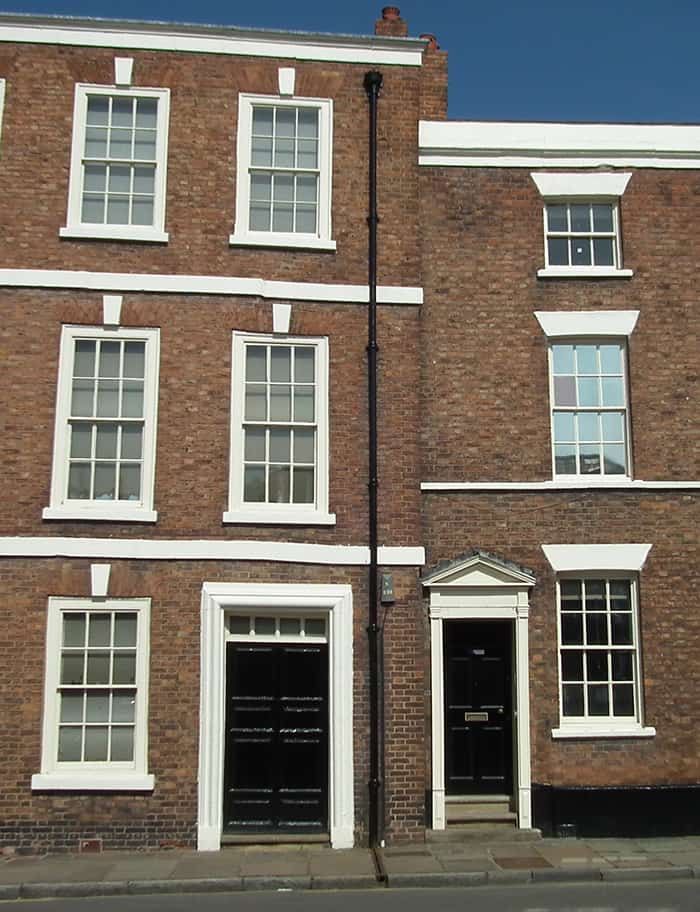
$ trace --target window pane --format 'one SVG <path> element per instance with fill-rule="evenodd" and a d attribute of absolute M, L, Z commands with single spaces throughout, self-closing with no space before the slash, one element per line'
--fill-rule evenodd
<path fill-rule="evenodd" d="M 549 238 L 547 242 L 548 248 L 548 261 L 550 266 L 569 266 L 569 245 L 566 238 Z"/>
<path fill-rule="evenodd" d="M 122 417 L 139 418 L 143 417 L 144 384 L 142 380 L 125 380 L 123 383 L 122 400 Z"/>
<path fill-rule="evenodd" d="M 560 593 L 562 610 L 582 610 L 582 589 L 580 580 L 561 580 L 560 585 Z"/>
<path fill-rule="evenodd" d="M 121 465 L 119 473 L 119 500 L 136 501 L 141 499 L 141 468 L 137 465 Z"/>
<path fill-rule="evenodd" d="M 325 636 L 326 628 L 326 624 L 324 618 L 306 618 L 304 624 L 304 628 L 306 636 Z"/>
<path fill-rule="evenodd" d="M 157 113 L 158 99 L 152 98 L 138 98 L 136 104 L 136 114 L 135 125 L 138 127 L 155 129 L 157 125 Z"/>
<path fill-rule="evenodd" d="M 156 158 L 156 135 L 154 131 L 146 130 L 136 130 L 134 138 L 134 159 L 141 161 L 154 161 Z"/>
<path fill-rule="evenodd" d="M 72 463 L 69 470 L 68 489 L 68 499 L 89 499 L 91 494 L 90 484 L 91 482 L 91 468 L 90 464 L 82 463 Z"/>
<path fill-rule="evenodd" d="M 78 379 L 73 381 L 72 387 L 71 414 L 75 416 L 92 416 L 94 407 L 94 391 L 95 385 L 94 381 L 85 379 Z"/>
<path fill-rule="evenodd" d="M 107 761 L 108 729 L 106 726 L 100 726 L 85 729 L 85 753 L 84 758 L 86 762 Z"/>
<path fill-rule="evenodd" d="M 92 455 L 92 426 L 83 424 L 71 425 L 71 439 L 70 454 L 71 458 L 90 458 Z"/>
<path fill-rule="evenodd" d="M 77 654 L 67 653 L 63 653 L 61 657 L 61 665 L 60 684 L 82 684 L 84 671 L 84 658 L 82 653 Z"/>
<path fill-rule="evenodd" d="M 131 726 L 112 727 L 111 738 L 111 754 L 110 759 L 113 761 L 129 761 L 133 760 L 133 738 L 134 734 Z"/>
<path fill-rule="evenodd" d="M 63 645 L 69 647 L 77 646 L 81 647 L 85 645 L 85 621 L 86 617 L 84 613 L 72 614 L 65 614 L 63 620 Z"/>
<path fill-rule="evenodd" d="M 616 446 L 606 445 L 604 448 L 604 468 L 605 474 L 611 475 L 626 474 L 626 456 L 624 446 Z"/>
<path fill-rule="evenodd" d="M 558 444 L 555 447 L 555 470 L 556 474 L 577 474 L 576 454 L 576 450 L 573 444 L 562 445 Z"/>
<path fill-rule="evenodd" d="M 267 349 L 262 346 L 257 346 L 251 345 L 246 347 L 246 381 L 267 381 Z"/>
<path fill-rule="evenodd" d="M 150 197 L 155 196 L 155 167 L 146 165 L 133 166 L 133 192 L 139 194 L 144 194 Z"/>
<path fill-rule="evenodd" d="M 299 635 L 301 631 L 301 622 L 299 618 L 281 618 L 279 623 L 280 633 L 286 635 Z"/>
<path fill-rule="evenodd" d="M 570 247 L 571 265 L 591 265 L 591 246 L 589 238 L 576 238 L 570 240 Z"/>
<path fill-rule="evenodd" d="M 109 197 L 107 205 L 107 224 L 111 224 L 124 225 L 129 224 L 129 197 Z"/>
<path fill-rule="evenodd" d="M 589 377 L 579 377 L 577 381 L 577 385 L 579 401 L 579 405 L 584 406 L 598 406 L 600 403 L 599 398 L 598 379 Z"/>
<path fill-rule="evenodd" d="M 96 427 L 96 449 L 95 454 L 98 459 L 115 459 L 117 454 L 117 449 L 118 427 L 116 424 L 103 424 Z"/>
<path fill-rule="evenodd" d="M 138 225 L 144 225 L 148 226 L 153 224 L 154 203 L 152 198 L 135 198 L 132 203 L 132 213 L 131 224 Z"/>
<path fill-rule="evenodd" d="M 260 428 L 246 428 L 244 432 L 245 437 L 244 452 L 244 457 L 246 461 L 265 462 L 265 453 L 266 431 Z"/>
<path fill-rule="evenodd" d="M 271 222 L 271 211 L 268 203 L 256 204 L 258 203 L 251 203 L 250 210 L 250 229 L 254 231 L 269 231 Z"/>
<path fill-rule="evenodd" d="M 112 721 L 117 722 L 133 722 L 135 715 L 135 693 L 114 693 L 112 700 Z"/>
<path fill-rule="evenodd" d="M 265 173 L 253 173 L 251 176 L 251 183 L 250 192 L 251 200 L 257 201 L 261 201 L 269 203 L 272 198 L 272 175 Z"/>
<path fill-rule="evenodd" d="M 267 138 L 253 137 L 251 144 L 251 162 L 252 166 L 269 167 L 273 165 L 273 147 L 271 138 Z"/>
<path fill-rule="evenodd" d="M 590 214 L 590 207 L 587 205 L 570 205 L 571 228 L 572 232 L 589 232 L 591 229 Z"/>
<path fill-rule="evenodd" d="M 105 723 L 109 722 L 110 702 L 110 695 L 108 691 L 101 693 L 88 693 L 86 699 L 86 722 L 100 722 Z"/>
<path fill-rule="evenodd" d="M 110 684 L 109 674 L 110 658 L 109 653 L 89 653 L 87 660 L 87 666 L 86 683 L 91 684 Z"/>
<path fill-rule="evenodd" d="M 108 188 L 110 193 L 116 193 L 127 194 L 131 192 L 131 177 L 132 171 L 130 166 L 126 165 L 112 165 L 109 169 L 109 177 Z"/>
<path fill-rule="evenodd" d="M 562 679 L 566 681 L 583 681 L 583 652 L 567 650 L 562 652 L 561 656 L 562 670 Z"/>
<path fill-rule="evenodd" d="M 108 124 L 109 104 L 109 97 L 104 95 L 90 95 L 87 99 L 87 107 L 86 122 L 91 125 L 102 125 L 106 126 Z"/>
<path fill-rule="evenodd" d="M 605 412 L 601 414 L 602 430 L 602 437 L 603 441 L 616 442 L 624 440 L 624 425 L 622 412 Z"/>
<path fill-rule="evenodd" d="M 103 614 L 91 613 L 89 616 L 89 623 L 88 646 L 93 647 L 109 646 L 111 639 L 111 614 Z"/>
<path fill-rule="evenodd" d="M 256 634 L 261 635 L 274 635 L 275 631 L 275 619 L 268 617 L 256 617 L 254 621 L 254 629 Z"/>
<path fill-rule="evenodd" d="M 86 195 L 83 200 L 81 214 L 81 220 L 86 223 L 91 224 L 104 224 L 104 201 L 103 197 L 88 196 Z"/>
<path fill-rule="evenodd" d="M 74 370 L 73 372 L 75 377 L 93 377 L 95 370 L 95 354 L 96 346 L 94 341 L 84 340 L 76 340 L 75 344 L 74 361 Z"/>
<path fill-rule="evenodd" d="M 271 107 L 253 106 L 252 126 L 253 134 L 260 135 L 272 136 L 273 130 L 273 121 L 274 109 Z"/>
<path fill-rule="evenodd" d="M 602 377 L 602 396 L 603 404 L 607 406 L 622 406 L 624 403 L 624 399 L 622 379 L 618 377 Z"/>
<path fill-rule="evenodd" d="M 594 265 L 599 266 L 614 266 L 613 238 L 596 238 L 593 241 Z"/>
<path fill-rule="evenodd" d="M 602 613 L 586 614 L 586 640 L 589 645 L 607 645 L 608 641 L 607 616 Z"/>
<path fill-rule="evenodd" d="M 568 230 L 567 217 L 567 207 L 563 205 L 547 205 L 546 209 L 547 217 L 547 226 L 549 231 L 558 232 L 564 232 Z"/>
<path fill-rule="evenodd" d="M 114 635 L 114 643 L 115 647 L 136 647 L 137 622 L 137 614 L 129 612 L 119 612 L 115 614 Z"/>
<path fill-rule="evenodd" d="M 274 146 L 274 152 L 273 165 L 277 168 L 292 168 L 296 166 L 295 157 L 295 145 L 293 139 L 281 138 L 277 137 L 275 141 Z"/>
<path fill-rule="evenodd" d="M 608 652 L 602 651 L 592 651 L 587 653 L 586 661 L 587 669 L 587 677 L 588 681 L 607 681 L 609 676 L 608 673 Z"/>
<path fill-rule="evenodd" d="M 622 374 L 622 348 L 618 345 L 602 345 L 599 347 L 601 363 L 601 369 L 604 374 Z"/>
<path fill-rule="evenodd" d="M 83 718 L 83 697 L 82 693 L 78 694 L 72 693 L 63 693 L 61 696 L 60 722 L 82 722 Z"/>
<path fill-rule="evenodd" d="M 254 384 L 247 384 L 245 396 L 245 420 L 265 420 L 267 416 L 266 386 Z"/>
<path fill-rule="evenodd" d="M 315 459 L 315 432 L 312 430 L 305 430 L 299 429 L 294 431 L 294 463 L 308 463 L 313 464 Z"/>
<path fill-rule="evenodd" d="M 593 220 L 593 227 L 596 232 L 613 232 L 613 218 L 612 214 L 613 208 L 610 204 L 595 204 L 592 206 Z"/>
<path fill-rule="evenodd" d="M 634 689 L 632 684 L 613 685 L 613 712 L 614 716 L 635 716 L 634 705 Z"/>
<path fill-rule="evenodd" d="M 288 463 L 290 460 L 290 443 L 291 431 L 282 429 L 270 429 L 270 441 L 269 458 L 270 462 L 284 462 Z"/>
<path fill-rule="evenodd" d="M 598 361 L 597 350 L 595 346 L 587 345 L 575 345 L 577 370 L 579 374 L 595 374 L 599 373 L 598 366 Z"/>
<path fill-rule="evenodd" d="M 586 442 L 597 441 L 600 439 L 599 423 L 599 413 L 595 412 L 583 412 L 578 415 L 578 437 L 580 441 Z"/>
<path fill-rule="evenodd" d="M 130 127 L 133 123 L 133 99 L 129 97 L 114 97 L 112 101 L 112 124 L 115 126 L 125 126 Z"/>
<path fill-rule="evenodd" d="M 588 711 L 590 716 L 605 716 L 609 715 L 609 697 L 607 685 L 589 685 L 587 689 L 588 693 Z"/>
<path fill-rule="evenodd" d="M 82 738 L 82 728 L 78 727 L 60 727 L 59 732 L 58 757 L 57 758 L 59 762 L 75 762 L 81 760 Z"/>
<path fill-rule="evenodd" d="M 629 681 L 633 680 L 633 653 L 629 652 L 621 652 L 615 651 L 611 653 L 612 667 L 612 677 L 613 681 Z"/>
<path fill-rule="evenodd" d="M 264 467 L 250 466 L 246 466 L 244 473 L 244 502 L 265 502 L 265 471 Z"/>
<path fill-rule="evenodd" d="M 116 159 L 130 159 L 132 156 L 132 142 L 133 134 L 131 130 L 127 129 L 112 129 L 110 134 L 109 151 L 109 157 Z"/>
<path fill-rule="evenodd" d="M 250 618 L 246 616 L 244 617 L 234 616 L 230 618 L 229 627 L 231 634 L 244 635 L 248 635 L 250 632 Z"/>
<path fill-rule="evenodd" d="M 564 716 L 583 716 L 584 712 L 583 685 L 574 684 L 567 684 L 562 687 L 562 711 Z"/>
<path fill-rule="evenodd" d="M 272 222 L 272 230 L 280 232 L 292 232 L 294 227 L 293 222 L 293 208 L 291 204 L 275 204 L 273 211 Z"/>
<path fill-rule="evenodd" d="M 286 466 L 271 466 L 269 478 L 269 501 L 273 503 L 289 503 L 290 487 L 290 469 Z"/>
<path fill-rule="evenodd" d="M 315 378 L 314 367 L 315 369 L 315 350 L 309 347 L 303 347 L 297 346 L 294 351 L 295 363 L 295 380 L 298 382 L 313 382 Z"/>
<path fill-rule="evenodd" d="M 317 200 L 317 189 L 318 177 L 311 175 L 299 175 L 296 179 L 296 196 L 297 202 L 311 203 L 315 204 Z"/>
<path fill-rule="evenodd" d="M 300 140 L 297 144 L 297 167 L 307 169 L 318 169 L 318 140 Z"/>
<path fill-rule="evenodd" d="M 280 137 L 294 137 L 296 132 L 296 121 L 297 109 L 290 107 L 279 107 L 275 109 L 275 119 L 276 135 Z"/>
<path fill-rule="evenodd" d="M 292 175 L 284 174 L 278 174 L 274 176 L 273 198 L 276 203 L 292 203 L 294 200 L 294 179 Z"/>
<path fill-rule="evenodd" d="M 119 413 L 119 382 L 115 380 L 102 380 L 98 382 L 97 399 L 97 407 L 96 414 L 101 417 L 118 417 Z"/>
<path fill-rule="evenodd" d="M 297 206 L 296 215 L 295 231 L 302 233 L 316 233 L 316 207 Z"/>
<path fill-rule="evenodd" d="M 91 127 L 87 127 L 85 137 L 85 157 L 102 159 L 107 157 L 107 146 L 108 132 L 106 129 Z"/>
<path fill-rule="evenodd" d="M 632 615 L 629 613 L 620 613 L 616 612 L 611 615 L 612 643 L 615 645 L 632 645 Z"/>
<path fill-rule="evenodd" d="M 114 654 L 113 684 L 135 684 L 135 654 L 131 653 L 125 654 Z"/>
<path fill-rule="evenodd" d="M 97 164 L 86 164 L 84 170 L 84 182 L 83 187 L 85 191 L 90 191 L 98 193 L 104 193 L 106 186 L 106 179 L 107 171 L 105 165 Z"/>
<path fill-rule="evenodd" d="M 121 459 L 140 459 L 142 455 L 142 440 L 143 428 L 139 425 L 126 424 L 122 426 L 121 437 Z"/>
<path fill-rule="evenodd" d="M 314 467 L 300 467 L 296 466 L 294 470 L 293 503 L 314 503 Z"/>
<path fill-rule="evenodd" d="M 319 117 L 319 113 L 317 109 L 309 108 L 298 108 L 298 135 L 302 138 L 317 138 L 319 130 L 318 125 Z"/>
<path fill-rule="evenodd" d="M 299 421 L 310 422 L 314 420 L 314 387 L 295 387 L 294 398 L 294 420 Z"/>
<path fill-rule="evenodd" d="M 291 349 L 288 347 L 273 346 L 270 350 L 270 380 L 277 382 L 289 382 L 291 379 Z"/>
<path fill-rule="evenodd" d="M 631 599 L 630 580 L 611 580 L 609 586 L 611 599 L 622 599 L 628 602 Z"/>
<path fill-rule="evenodd" d="M 101 500 L 114 500 L 116 496 L 116 488 L 115 465 L 111 464 L 99 464 L 95 466 L 94 483 L 94 499 Z"/>
<path fill-rule="evenodd" d="M 557 406 L 574 406 L 577 404 L 576 399 L 576 382 L 574 377 L 566 376 L 556 376 L 553 378 L 554 390 L 554 404 Z"/>
<path fill-rule="evenodd" d="M 270 388 L 270 421 L 289 421 L 291 418 L 291 388 L 288 386 L 275 386 Z"/>
<path fill-rule="evenodd" d="M 563 614 L 561 620 L 562 645 L 583 645 L 583 635 L 582 616 L 578 614 Z"/>

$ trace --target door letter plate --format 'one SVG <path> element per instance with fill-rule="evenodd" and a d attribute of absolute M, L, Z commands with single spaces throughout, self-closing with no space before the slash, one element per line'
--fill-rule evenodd
<path fill-rule="evenodd" d="M 488 722 L 488 712 L 464 712 L 464 720 L 467 722 Z"/>

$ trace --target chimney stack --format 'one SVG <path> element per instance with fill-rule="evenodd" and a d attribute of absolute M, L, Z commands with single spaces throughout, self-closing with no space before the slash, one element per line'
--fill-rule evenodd
<path fill-rule="evenodd" d="M 376 21 L 375 26 L 375 34 L 378 35 L 392 37 L 406 37 L 408 34 L 408 28 L 407 24 L 401 17 L 399 8 L 394 6 L 387 6 L 382 9 L 382 18 Z"/>

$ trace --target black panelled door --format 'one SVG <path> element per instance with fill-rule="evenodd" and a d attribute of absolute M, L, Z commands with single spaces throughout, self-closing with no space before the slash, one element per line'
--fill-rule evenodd
<path fill-rule="evenodd" d="M 328 832 L 328 644 L 228 643 L 227 649 L 226 734 L 224 800 L 224 830 L 230 832 Z"/>
<path fill-rule="evenodd" d="M 448 795 L 491 794 L 509 795 L 512 790 L 512 714 L 511 681 L 512 627 L 509 622 L 447 621 L 444 626 L 445 711 L 445 759 L 446 791 Z"/>

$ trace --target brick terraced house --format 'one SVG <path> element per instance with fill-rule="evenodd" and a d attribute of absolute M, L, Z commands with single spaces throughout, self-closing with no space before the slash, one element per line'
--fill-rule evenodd
<path fill-rule="evenodd" d="M 335 847 L 425 839 L 426 832 L 497 819 L 562 835 L 698 832 L 700 816 L 700 624 L 691 606 L 698 579 L 700 501 L 699 338 L 695 288 L 700 252 L 700 127 L 448 122 L 446 56 L 430 35 L 411 39 L 396 7 L 386 7 L 370 38 L 3 14 L 0 18 L 1 395 L 0 664 L 0 845 L 28 850 L 192 846 L 211 851 L 230 841 L 325 840 Z"/>

